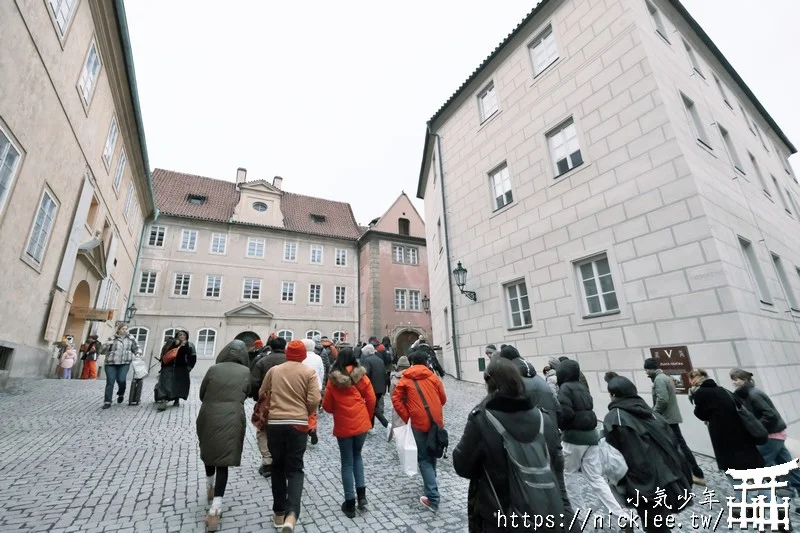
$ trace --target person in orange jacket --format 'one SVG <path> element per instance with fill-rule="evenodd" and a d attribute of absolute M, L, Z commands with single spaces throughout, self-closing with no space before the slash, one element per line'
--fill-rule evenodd
<path fill-rule="evenodd" d="M 359 365 L 351 348 L 347 347 L 341 350 L 332 366 L 329 376 L 329 385 L 325 390 L 322 406 L 325 411 L 333 414 L 333 434 L 337 439 L 340 452 L 342 482 L 345 495 L 345 500 L 341 508 L 344 514 L 350 518 L 354 518 L 356 514 L 356 497 L 359 510 L 365 510 L 367 503 L 363 463 L 361 453 L 367 434 L 371 430 L 376 401 L 376 397 L 371 383 L 366 374 L 365 368 Z"/>
<path fill-rule="evenodd" d="M 392 395 L 392 401 L 394 408 L 402 420 L 411 426 L 418 450 L 417 458 L 419 470 L 423 480 L 425 496 L 420 497 L 420 503 L 426 508 L 434 512 L 438 510 L 440 500 L 436 474 L 436 458 L 430 456 L 427 451 L 428 432 L 431 427 L 431 416 L 439 427 L 444 428 L 443 413 L 443 406 L 446 402 L 446 395 L 442 381 L 427 365 L 427 354 L 417 351 L 412 353 L 410 360 L 412 366 L 404 372 Z M 422 393 L 430 409 L 430 417 L 424 405 L 421 395 Z"/>

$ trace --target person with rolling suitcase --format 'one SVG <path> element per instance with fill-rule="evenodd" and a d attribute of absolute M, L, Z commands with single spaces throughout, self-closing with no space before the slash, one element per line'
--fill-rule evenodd
<path fill-rule="evenodd" d="M 129 394 L 129 406 L 136 406 L 140 404 L 143 387 L 143 381 L 145 377 L 147 377 L 149 371 L 147 365 L 143 359 L 139 357 L 135 357 L 132 362 L 132 366 L 134 371 L 134 375 Z"/>

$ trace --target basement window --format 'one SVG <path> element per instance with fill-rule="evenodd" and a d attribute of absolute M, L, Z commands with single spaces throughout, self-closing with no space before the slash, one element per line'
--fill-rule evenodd
<path fill-rule="evenodd" d="M 10 369 L 11 360 L 14 350 L 11 348 L 3 346 L 0 346 L 0 371 L 6 370 Z"/>
<path fill-rule="evenodd" d="M 207 198 L 206 196 L 191 194 L 189 194 L 187 198 L 189 204 L 196 205 L 202 205 L 206 202 Z"/>
<path fill-rule="evenodd" d="M 326 215 L 312 214 L 310 216 L 312 221 L 316 223 L 324 223 L 326 220 Z"/>

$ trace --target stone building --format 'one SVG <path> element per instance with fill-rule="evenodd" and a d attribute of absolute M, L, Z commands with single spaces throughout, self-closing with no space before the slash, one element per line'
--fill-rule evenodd
<path fill-rule="evenodd" d="M 105 338 L 112 334 L 114 321 L 124 318 L 144 222 L 155 211 L 128 30 L 122 1 L 94 1 L 50 0 L 34 2 L 0 2 L 0 245 L 5 253 L 0 255 L 0 289 L 8 301 L 0 310 L 0 385 L 10 378 L 50 375 L 56 365 L 51 357 L 55 344 L 72 335 L 78 344 L 92 331 Z"/>
<path fill-rule="evenodd" d="M 420 335 L 426 336 L 431 343 L 431 319 L 426 305 L 429 301 L 427 257 L 424 222 L 406 194 L 402 193 L 382 216 L 371 221 L 359 240 L 359 266 L 360 270 L 359 305 L 361 340 L 366 341 L 371 334 L 380 337 L 389 336 L 397 354 L 405 356 L 409 347 Z"/>
<path fill-rule="evenodd" d="M 210 366 L 220 349 L 233 339 L 240 339 L 251 346 L 258 338 L 265 342 L 272 331 L 289 340 L 309 338 L 318 333 L 333 339 L 358 338 L 357 290 L 358 276 L 357 243 L 360 233 L 349 204 L 291 193 L 282 189 L 282 179 L 246 181 L 246 170 L 239 168 L 234 182 L 157 169 L 152 171 L 159 216 L 146 232 L 135 295 L 138 310 L 130 329 L 145 347 L 147 358 L 158 355 L 165 338 L 173 335 L 177 329 L 187 329 L 198 353 L 198 371 L 203 372 Z"/>
<path fill-rule="evenodd" d="M 651 386 L 641 367 L 653 348 L 685 347 L 691 366 L 706 368 L 722 385 L 730 386 L 729 369 L 748 368 L 777 405 L 794 435 L 800 434 L 800 189 L 787 157 L 797 150 L 706 34 L 677 0 L 542 0 L 429 120 L 417 196 L 425 199 L 433 329 L 443 347 L 445 369 L 463 379 L 480 382 L 484 344 L 511 342 L 540 370 L 551 356 L 565 355 L 580 361 L 601 416 L 608 402 L 602 373 L 611 369 L 634 379 L 646 399 Z M 710 452 L 707 434 L 692 413 L 686 395 L 680 400 L 691 446 Z M 459 293 L 451 274 L 459 260 L 468 271 L 465 288 L 478 294 L 475 303 Z"/>

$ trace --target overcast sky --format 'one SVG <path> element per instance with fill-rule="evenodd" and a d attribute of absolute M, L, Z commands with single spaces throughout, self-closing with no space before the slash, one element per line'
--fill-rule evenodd
<path fill-rule="evenodd" d="M 127 0 L 126 5 L 151 166 L 233 181 L 237 167 L 246 167 L 249 180 L 282 176 L 284 190 L 349 202 L 359 224 L 381 215 L 402 190 L 415 199 L 426 121 L 533 7 L 536 1 L 412 0 L 391 3 L 372 0 L 322 1 L 229 0 L 222 4 L 193 0 Z M 795 104 L 800 75 L 796 53 L 800 48 L 800 0 L 769 0 L 769 9 L 752 0 L 683 0 L 686 6 L 793 142 L 800 146 L 800 107 Z M 796 170 L 800 156 L 792 156 Z M 422 215 L 421 201 L 414 200 Z"/>

